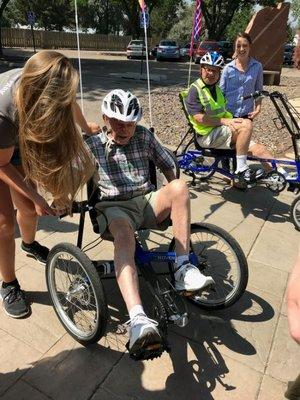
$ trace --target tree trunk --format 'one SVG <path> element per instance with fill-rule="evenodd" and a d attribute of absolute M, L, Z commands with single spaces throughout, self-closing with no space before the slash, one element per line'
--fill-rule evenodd
<path fill-rule="evenodd" d="M 2 21 L 3 13 L 6 7 L 9 2 L 9 0 L 3 0 L 0 7 L 0 57 L 3 57 L 2 40 L 2 36 L 1 32 L 2 26 Z"/>

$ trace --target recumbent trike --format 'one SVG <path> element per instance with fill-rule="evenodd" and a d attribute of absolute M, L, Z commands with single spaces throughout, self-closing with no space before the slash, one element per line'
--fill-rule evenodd
<path fill-rule="evenodd" d="M 290 102 L 287 100 L 286 96 L 279 92 L 258 91 L 243 98 L 245 100 L 251 97 L 255 98 L 262 97 L 269 97 L 277 113 L 277 117 L 273 121 L 277 129 L 281 129 L 286 128 L 290 134 L 295 156 L 295 160 L 269 159 L 263 159 L 255 157 L 248 157 L 249 160 L 260 162 L 267 162 L 272 165 L 272 170 L 264 175 L 255 182 L 248 183 L 244 182 L 243 189 L 250 188 L 257 185 L 263 185 L 275 193 L 279 193 L 287 187 L 288 190 L 298 194 L 300 190 L 300 115 Z M 234 172 L 236 168 L 235 160 L 236 154 L 235 150 L 223 150 L 203 148 L 199 145 L 196 139 L 197 135 L 189 121 L 189 129 L 183 137 L 174 153 L 177 158 L 179 166 L 186 173 L 192 176 L 192 185 L 195 186 L 197 181 L 207 181 L 217 172 L 234 181 Z M 290 214 L 292 221 L 297 229 L 300 230 L 300 196 L 297 196 L 291 205 Z M 185 104 L 186 91 L 182 91 L 179 95 L 183 110 L 188 121 L 188 113 Z M 277 171 L 277 166 L 284 166 L 291 169 L 286 176 Z M 186 138 L 191 135 L 192 136 L 184 148 L 183 144 Z"/>
<path fill-rule="evenodd" d="M 113 262 L 103 263 L 90 260 L 84 251 L 97 245 L 95 241 L 82 248 L 85 219 L 87 211 L 90 216 L 94 232 L 98 235 L 99 231 L 94 205 L 99 201 L 97 192 L 91 182 L 88 185 L 88 201 L 74 203 L 73 211 L 80 214 L 77 245 L 69 243 L 59 243 L 51 249 L 46 266 L 46 279 L 48 289 L 54 309 L 60 321 L 69 334 L 79 342 L 85 345 L 97 342 L 105 334 L 109 317 L 108 307 L 105 292 L 105 279 L 112 278 Z M 202 308 L 211 310 L 229 307 L 237 301 L 246 289 L 248 278 L 248 268 L 246 259 L 242 250 L 237 242 L 226 231 L 211 224 L 193 223 L 191 226 L 190 261 L 200 269 L 202 273 L 213 276 L 215 284 L 198 292 L 186 293 L 187 299 Z M 154 251 L 146 249 L 142 245 L 137 231 L 136 236 L 136 250 L 135 259 L 139 274 L 145 281 L 151 297 L 151 310 L 146 310 L 149 316 L 157 320 L 159 329 L 163 338 L 163 345 L 158 348 L 146 348 L 139 352 L 129 355 L 134 359 L 152 359 L 161 355 L 163 351 L 170 351 L 167 339 L 167 329 L 169 324 L 175 324 L 182 327 L 188 323 L 188 315 L 184 297 L 174 290 L 173 265 L 175 261 L 175 243 L 174 238 L 169 242 L 168 251 Z M 165 263 L 168 267 L 166 273 L 156 273 L 152 265 L 154 262 Z M 167 150 L 173 156 L 175 176 L 179 176 L 179 170 L 173 153 Z M 103 235 L 103 239 L 107 239 L 107 232 Z M 158 170 L 156 175 L 163 175 Z M 158 177 L 158 182 L 163 180 Z"/>

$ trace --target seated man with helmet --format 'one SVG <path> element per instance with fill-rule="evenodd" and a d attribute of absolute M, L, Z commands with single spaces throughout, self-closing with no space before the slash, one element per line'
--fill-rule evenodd
<path fill-rule="evenodd" d="M 184 181 L 175 178 L 172 168 L 173 163 L 170 157 L 163 147 L 151 132 L 143 126 L 138 124 L 142 114 L 142 109 L 136 95 L 118 89 L 112 91 L 105 96 L 102 105 L 103 118 L 106 125 L 98 135 L 87 137 L 86 142 L 98 162 L 99 179 L 98 183 L 99 193 L 99 202 L 95 207 L 98 215 L 97 219 L 101 233 L 108 229 L 114 239 L 114 260 L 117 281 L 129 313 L 129 351 L 135 351 L 148 345 L 158 344 L 163 342 L 157 327 L 157 322 L 148 318 L 144 311 L 139 293 L 138 277 L 134 260 L 135 248 L 134 232 L 139 229 L 156 229 L 169 222 L 168 218 L 171 217 L 176 245 L 175 289 L 179 291 L 196 291 L 205 287 L 213 282 L 212 278 L 201 273 L 198 268 L 189 262 L 190 218 L 190 199 L 188 189 Z M 150 180 L 149 160 L 153 160 L 154 164 L 161 169 L 168 181 L 167 185 L 156 191 Z"/>
<path fill-rule="evenodd" d="M 185 102 L 190 121 L 197 135 L 197 141 L 200 146 L 204 148 L 227 149 L 236 148 L 236 172 L 237 180 L 251 182 L 265 175 L 262 169 L 254 170 L 250 169 L 247 163 L 247 155 L 251 141 L 252 129 L 252 123 L 250 120 L 241 118 L 233 118 L 232 114 L 226 110 L 226 101 L 218 84 L 220 78 L 221 70 L 224 65 L 224 59 L 218 52 L 208 52 L 200 59 L 200 78 L 195 81 L 190 87 Z"/>

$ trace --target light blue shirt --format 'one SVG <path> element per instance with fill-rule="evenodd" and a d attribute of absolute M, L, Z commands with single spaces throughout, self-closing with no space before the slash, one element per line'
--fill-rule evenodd
<path fill-rule="evenodd" d="M 240 97 L 248 95 L 256 91 L 261 91 L 263 88 L 263 71 L 262 64 L 251 57 L 246 72 L 242 72 L 237 69 L 235 60 L 226 65 L 221 75 L 220 84 L 221 89 L 227 101 L 226 109 L 232 113 L 236 117 L 240 117 L 248 115 L 248 113 L 254 111 L 255 104 L 253 99 L 243 100 Z"/>

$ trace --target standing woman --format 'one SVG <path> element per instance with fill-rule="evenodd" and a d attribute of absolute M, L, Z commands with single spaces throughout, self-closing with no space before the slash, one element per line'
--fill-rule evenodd
<path fill-rule="evenodd" d="M 255 100 L 251 98 L 243 101 L 242 97 L 263 89 L 263 68 L 261 63 L 250 56 L 250 52 L 252 41 L 249 34 L 243 32 L 238 34 L 235 40 L 235 51 L 234 55 L 235 59 L 225 66 L 220 79 L 220 87 L 227 102 L 226 109 L 232 113 L 235 118 L 244 118 L 253 121 L 261 111 L 261 98 Z M 256 143 L 251 140 L 249 148 L 248 154 L 256 157 L 272 159 L 272 155 L 263 144 Z M 271 170 L 272 166 L 267 163 L 262 163 L 266 171 Z M 286 170 L 282 169 L 279 171 L 286 174 Z"/>
<path fill-rule="evenodd" d="M 54 211 L 37 191 L 36 186 L 52 195 L 55 203 L 58 207 L 68 207 L 79 189 L 89 178 L 94 170 L 94 165 L 78 131 L 75 121 L 88 133 L 92 133 L 96 126 L 87 124 L 76 102 L 76 95 L 78 83 L 78 74 L 66 57 L 56 51 L 41 51 L 30 58 L 22 69 L 14 69 L 0 75 L 0 270 L 3 281 L 0 285 L 0 291 L 5 311 L 11 317 L 18 318 L 29 314 L 30 308 L 24 293 L 21 289 L 15 274 L 14 205 L 17 209 L 17 219 L 22 239 L 21 247 L 23 251 L 40 262 L 45 263 L 49 250 L 35 241 L 38 216 L 47 215 L 54 215 Z"/>
<path fill-rule="evenodd" d="M 242 100 L 242 96 L 248 95 L 256 91 L 261 91 L 263 88 L 263 71 L 262 64 L 249 55 L 252 42 L 249 34 L 243 32 L 238 34 L 235 40 L 235 58 L 233 61 L 226 65 L 222 73 L 220 84 L 221 89 L 227 101 L 227 109 L 236 117 L 248 118 L 252 120 L 261 112 L 261 99 L 253 100 L 252 98 L 247 100 Z"/>

